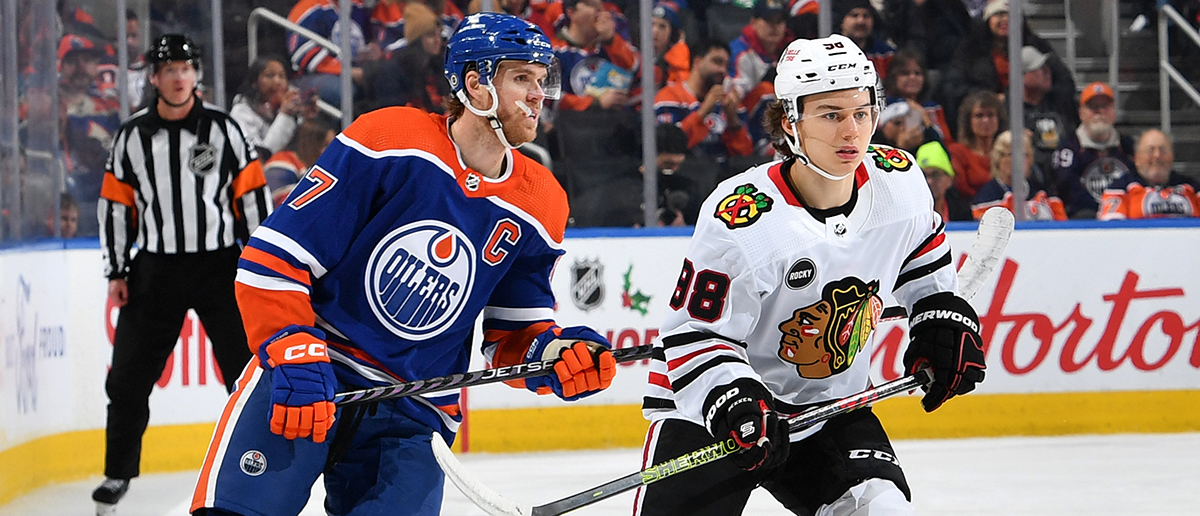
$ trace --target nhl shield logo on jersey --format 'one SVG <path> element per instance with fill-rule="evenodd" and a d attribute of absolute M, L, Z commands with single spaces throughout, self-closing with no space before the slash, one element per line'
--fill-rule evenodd
<path fill-rule="evenodd" d="M 908 154 L 901 150 L 886 146 L 876 145 L 872 145 L 868 147 L 867 153 L 874 161 L 877 167 L 884 172 L 901 171 L 908 171 L 912 166 L 912 160 Z"/>
<path fill-rule="evenodd" d="M 380 241 L 369 258 L 365 272 L 364 285 L 371 308 L 379 321 L 393 333 L 406 339 L 421 340 L 436 335 L 454 321 L 463 308 L 472 288 L 476 264 L 475 247 L 459 229 L 440 221 L 427 220 L 408 224 L 392 231 Z"/>
<path fill-rule="evenodd" d="M 603 302 L 605 291 L 603 281 L 603 266 L 597 258 L 593 260 L 576 260 L 572 265 L 570 271 L 571 282 L 570 287 L 571 298 L 574 305 L 585 312 L 596 308 Z"/>
<path fill-rule="evenodd" d="M 745 184 L 736 188 L 734 192 L 718 202 L 714 216 L 723 221 L 730 230 L 751 225 L 758 220 L 761 215 L 770 210 L 773 204 L 773 199 L 761 192 L 752 184 Z"/>
<path fill-rule="evenodd" d="M 205 143 L 198 143 L 189 148 L 189 159 L 188 164 L 189 168 L 194 174 L 201 175 L 210 173 L 215 170 L 216 158 L 217 151 L 212 145 Z"/>
<path fill-rule="evenodd" d="M 853 276 L 824 285 L 822 299 L 808 306 L 795 310 L 791 318 L 778 325 L 782 334 L 778 356 L 785 361 L 796 365 L 799 376 L 808 379 L 826 378 L 849 369 L 858 353 L 865 345 L 871 333 L 879 320 L 883 305 L 878 295 L 880 281 L 876 280 L 867 283 Z"/>

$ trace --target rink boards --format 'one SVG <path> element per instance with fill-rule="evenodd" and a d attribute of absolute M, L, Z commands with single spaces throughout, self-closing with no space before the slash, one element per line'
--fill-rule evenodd
<path fill-rule="evenodd" d="M 972 302 L 979 313 L 989 347 L 987 380 L 976 392 L 926 416 L 912 397 L 889 400 L 875 407 L 893 437 L 906 438 L 1200 430 L 1200 325 L 1200 222 L 1019 224 L 1003 264 Z M 101 471 L 106 398 L 103 389 L 116 310 L 106 305 L 106 285 L 95 240 L 46 243 L 0 252 L 0 331 L 4 356 L 0 364 L 0 504 L 46 483 L 96 475 Z M 581 230 L 570 233 L 553 280 L 560 325 L 588 324 L 607 336 L 620 348 L 652 342 L 666 311 L 689 241 L 687 230 Z M 456 446 L 473 452 L 639 446 L 646 425 L 639 408 L 648 366 L 624 363 L 611 390 L 572 405 L 500 385 L 472 388 L 465 396 L 466 421 Z M 187 318 L 177 347 L 151 399 L 151 425 L 144 448 L 143 472 L 193 469 L 198 465 L 225 397 L 206 336 L 195 317 Z M 900 359 L 906 339 L 904 323 L 884 323 L 873 333 L 873 375 L 882 382 L 902 373 Z M 957 261 L 971 244 L 973 226 L 952 226 L 948 234 Z"/>

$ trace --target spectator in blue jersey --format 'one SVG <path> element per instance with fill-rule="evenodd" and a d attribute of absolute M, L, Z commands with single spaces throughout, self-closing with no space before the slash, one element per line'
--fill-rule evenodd
<path fill-rule="evenodd" d="M 371 12 L 371 24 L 375 39 L 386 55 L 405 47 L 415 39 L 409 37 L 407 24 L 411 22 L 414 14 L 418 17 L 417 23 L 424 25 L 428 19 L 425 12 L 414 13 L 408 12 L 415 6 L 425 7 L 432 14 L 440 34 L 444 38 L 449 36 L 462 21 L 464 14 L 454 2 L 445 0 L 380 0 Z M 472 0 L 473 5 L 480 0 Z"/>
<path fill-rule="evenodd" d="M 1011 131 L 1005 131 L 997 135 L 990 155 L 992 180 L 980 187 L 972 201 L 972 211 L 974 219 L 979 219 L 989 209 L 996 206 L 1001 206 L 1015 213 L 1016 199 L 1013 192 L 1014 181 L 1024 181 L 1026 195 L 1023 208 L 1026 220 L 1057 221 L 1067 220 L 1067 216 L 1061 199 L 1053 194 L 1052 188 L 1038 179 L 1039 175 L 1035 173 L 1031 133 L 1022 129 L 1025 161 L 1019 168 L 1021 175 L 1015 178 L 1012 157 L 1013 137 Z"/>
<path fill-rule="evenodd" d="M 360 0 L 354 0 L 351 7 L 351 19 L 348 23 L 339 19 L 338 0 L 299 0 L 293 7 L 288 16 L 290 21 L 316 33 L 340 48 L 343 37 L 349 38 L 352 58 L 348 59 L 306 37 L 294 32 L 288 32 L 287 42 L 292 68 L 298 72 L 296 83 L 301 90 L 314 89 L 321 100 L 339 107 L 342 96 L 340 75 L 343 64 L 350 64 L 352 79 L 355 84 L 363 83 L 366 72 L 363 64 L 379 60 L 383 54 L 377 43 L 367 40 L 369 13 Z"/>
<path fill-rule="evenodd" d="M 731 155 L 742 156 L 753 153 L 753 143 L 745 126 L 745 121 L 739 111 L 740 99 L 735 88 L 726 89 L 724 85 L 730 53 L 728 47 L 719 42 L 707 40 L 698 43 L 692 47 L 691 74 L 682 82 L 669 85 L 658 92 L 655 98 L 654 110 L 658 123 L 674 124 L 682 128 L 687 137 L 688 147 L 693 153 L 722 160 Z"/>
<path fill-rule="evenodd" d="M 728 68 L 731 86 L 736 91 L 738 98 L 743 98 L 764 82 L 770 83 L 774 77 L 775 69 L 784 46 L 794 38 L 786 26 L 787 10 L 783 0 L 756 0 L 751 20 L 742 30 L 740 35 L 729 44 L 731 56 Z"/>
<path fill-rule="evenodd" d="M 1054 89 L 1052 69 L 1049 64 L 1052 53 L 1043 53 L 1031 45 L 1022 47 L 1021 55 L 1024 72 L 1022 93 L 1024 108 L 1025 128 L 1033 132 L 1035 162 L 1041 171 L 1053 172 L 1053 155 L 1066 136 L 1074 133 L 1079 123 L 1078 109 L 1074 97 L 1055 96 L 1051 94 Z M 1074 81 L 1069 75 L 1059 79 L 1069 81 L 1069 91 L 1075 91 Z M 1047 181 L 1047 185 L 1054 186 L 1054 181 Z"/>
<path fill-rule="evenodd" d="M 1134 145 L 1129 137 L 1121 134 L 1115 126 L 1116 112 L 1115 97 L 1112 88 L 1101 82 L 1094 82 L 1084 87 L 1081 93 L 1078 112 L 1081 122 L 1073 134 L 1066 135 L 1053 157 L 1054 175 L 1057 181 L 1057 189 L 1065 204 L 1068 215 L 1072 218 L 1095 219 L 1104 190 L 1116 179 L 1135 169 L 1133 161 Z"/>
<path fill-rule="evenodd" d="M 883 33 L 880 16 L 869 0 L 834 0 L 832 12 L 835 31 L 851 39 L 867 56 L 874 65 L 880 77 L 886 80 L 890 64 L 896 51 L 895 45 L 891 43 Z"/>
<path fill-rule="evenodd" d="M 505 14 L 479 13 L 468 16 L 449 40 L 444 68 L 454 96 L 443 116 L 408 107 L 389 107 L 363 114 L 335 138 L 277 212 L 252 234 L 241 255 L 235 288 L 247 331 L 247 341 L 257 356 L 241 378 L 214 433 L 190 508 L 195 516 L 299 514 L 315 481 L 323 475 L 328 514 L 435 516 L 440 513 L 444 475 L 433 456 L 432 439 L 453 440 L 463 419 L 456 392 L 375 400 L 369 404 L 334 406 L 335 393 L 465 373 L 475 341 L 489 368 L 550 360 L 555 366 L 545 375 L 512 381 L 515 387 L 574 401 L 609 387 L 617 367 L 606 338 L 586 326 L 559 327 L 549 277 L 562 255 L 568 212 L 566 195 L 550 171 L 514 149 L 534 139 L 546 99 L 558 96 L 560 84 L 549 39 L 533 24 Z M 482 320 L 483 337 L 475 336 L 476 320 Z"/>
<path fill-rule="evenodd" d="M 613 13 L 605 8 L 601 0 L 563 0 L 565 23 L 551 38 L 555 54 L 560 61 L 563 77 L 563 92 L 556 104 L 556 108 L 577 111 L 591 109 L 605 109 L 624 108 L 628 101 L 633 76 L 640 65 L 640 56 L 637 49 L 617 33 Z"/>

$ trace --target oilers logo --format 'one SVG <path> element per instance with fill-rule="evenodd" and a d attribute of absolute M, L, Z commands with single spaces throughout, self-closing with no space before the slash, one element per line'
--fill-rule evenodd
<path fill-rule="evenodd" d="M 266 471 L 267 463 L 265 455 L 261 452 L 257 450 L 249 450 L 243 454 L 239 462 L 240 469 L 246 474 L 250 476 L 258 476 Z"/>
<path fill-rule="evenodd" d="M 408 224 L 392 231 L 380 241 L 370 256 L 365 273 L 365 288 L 371 308 L 379 321 L 393 333 L 405 339 L 422 340 L 437 334 L 453 322 L 470 296 L 476 264 L 475 247 L 460 230 L 440 221 L 428 220 Z"/>

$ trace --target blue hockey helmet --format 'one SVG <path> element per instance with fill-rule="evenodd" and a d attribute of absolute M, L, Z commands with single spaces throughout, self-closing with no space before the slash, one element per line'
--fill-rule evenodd
<path fill-rule="evenodd" d="M 475 64 L 474 68 L 480 75 L 480 84 L 490 86 L 501 60 L 513 60 L 547 65 L 548 75 L 542 86 L 546 98 L 557 99 L 561 92 L 561 73 L 549 39 L 536 25 L 515 16 L 489 12 L 481 12 L 467 17 L 448 41 L 444 64 L 444 71 L 453 93 L 457 96 L 464 86 L 464 78 L 468 65 Z"/>

